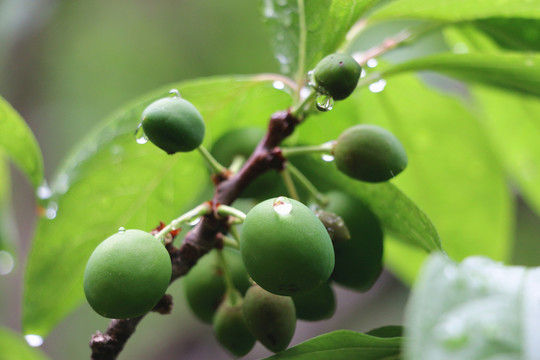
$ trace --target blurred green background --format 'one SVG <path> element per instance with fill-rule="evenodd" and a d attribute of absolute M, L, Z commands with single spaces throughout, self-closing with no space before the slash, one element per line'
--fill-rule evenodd
<path fill-rule="evenodd" d="M 278 71 L 259 13 L 258 1 L 231 0 L 222 2 L 208 0 L 188 1 L 160 0 L 156 1 L 128 0 L 106 1 L 0 0 L 0 92 L 24 117 L 34 132 L 43 151 L 46 177 L 51 178 L 62 159 L 95 124 L 124 104 L 158 87 L 185 79 L 228 74 L 246 74 Z M 209 326 L 198 323 L 185 307 L 180 281 L 170 288 L 176 302 L 171 316 L 150 315 L 142 323 L 119 359 L 226 359 L 231 358 L 217 345 Z M 326 331 L 342 328 L 364 331 L 383 325 L 400 324 L 409 291 L 386 272 L 375 288 L 367 294 L 359 294 L 338 288 L 338 313 L 331 320 L 315 323 L 300 322 L 293 344 Z M 0 325 L 20 330 L 21 282 L 26 254 L 30 245 L 36 218 L 32 188 L 19 172 L 12 170 L 12 199 L 16 227 L 9 230 L 13 235 L 17 256 L 15 268 L 11 273 L 0 277 Z M 53 360 L 89 358 L 88 341 L 97 330 L 105 331 L 108 322 L 91 311 L 87 304 L 64 321 L 45 341 L 42 348 Z M 540 228 L 540 221 L 525 205 L 519 205 L 514 263 L 537 266 L 540 247 L 534 240 Z M 269 354 L 260 345 L 245 358 L 259 358 Z M 426 39 L 424 46 L 434 46 L 430 39 Z"/>
<path fill-rule="evenodd" d="M 258 2 L 234 0 L 219 2 L 210 0 L 184 1 L 159 0 L 155 1 L 106 1 L 0 0 L 0 92 L 21 114 L 33 130 L 43 151 L 46 178 L 50 179 L 63 158 L 95 124 L 131 100 L 165 84 L 191 78 L 230 74 L 246 74 L 279 71 L 259 14 Z M 143 322 L 121 355 L 119 359 L 226 359 L 231 358 L 216 343 L 210 326 L 198 323 L 186 309 L 179 281 L 170 288 L 175 300 L 173 314 L 169 316 L 150 315 Z M 407 296 L 407 290 L 386 273 L 377 288 L 364 295 L 339 289 L 339 311 L 332 320 L 315 323 L 300 322 L 293 344 L 332 329 L 345 328 L 366 331 L 381 325 L 401 323 L 402 312 Z M 36 218 L 33 191 L 22 175 L 12 167 L 12 199 L 16 226 L 13 230 L 18 252 L 15 268 L 11 273 L 0 277 L 0 325 L 20 331 L 20 315 L 21 285 L 25 257 L 30 245 Z M 45 341 L 41 347 L 53 360 L 89 358 L 89 337 L 98 330 L 105 331 L 109 321 L 95 314 L 86 304 L 64 321 Z M 270 354 L 259 345 L 246 358 L 259 358 Z"/>

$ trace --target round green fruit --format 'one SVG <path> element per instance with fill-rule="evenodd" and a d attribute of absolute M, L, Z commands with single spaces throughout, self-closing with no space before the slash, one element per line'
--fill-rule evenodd
<path fill-rule="evenodd" d="M 378 126 L 373 125 L 361 124 L 349 128 L 342 133 L 338 139 L 333 152 L 337 168 L 348 176 L 358 180 L 369 182 L 379 182 L 386 181 L 396 176 L 406 168 L 408 160 L 406 152 L 403 146 L 395 136 L 390 132 Z"/>
<path fill-rule="evenodd" d="M 182 280 L 187 302 L 194 315 L 201 321 L 210 324 L 219 305 L 222 301 L 226 291 L 226 287 L 224 277 L 224 273 L 219 260 L 218 252 L 219 250 L 215 249 L 203 256 Z M 251 285 L 249 278 L 244 266 L 239 252 L 233 249 L 227 248 L 223 248 L 223 253 L 227 266 L 232 278 L 234 285 L 243 295 Z"/>
<path fill-rule="evenodd" d="M 165 293 L 169 285 L 172 269 L 170 257 L 163 244 L 150 234 L 141 230 L 122 230 L 103 241 L 94 251 L 89 258 L 84 275 L 84 292 L 89 303 L 96 312 L 105 317 L 121 319 L 137 317 L 151 310 Z"/>
<path fill-rule="evenodd" d="M 237 357 L 241 357 L 247 354 L 254 347 L 256 340 L 247 327 L 244 320 L 242 307 L 243 303 L 241 294 L 237 292 L 232 296 L 226 296 L 225 300 L 220 305 L 217 310 L 213 320 L 213 325 L 214 333 L 219 343 Z"/>
<path fill-rule="evenodd" d="M 335 312 L 336 306 L 335 294 L 329 282 L 327 282 L 313 290 L 304 294 L 296 295 L 292 297 L 295 306 L 297 319 L 311 321 L 316 321 L 331 318 Z"/>
<path fill-rule="evenodd" d="M 188 152 L 193 150 L 200 146 L 203 140 L 205 132 L 205 126 L 201 115 L 197 109 L 189 102 L 177 96 L 160 99 L 150 104 L 142 113 L 142 126 L 145 134 L 151 142 L 169 154 L 180 152 Z"/>
<path fill-rule="evenodd" d="M 271 293 L 263 289 L 259 286 L 255 285 L 248 290 L 244 298 L 243 309 L 243 313 L 246 324 L 248 328 L 258 341 L 271 351 L 278 352 L 286 349 L 293 337 L 296 327 L 296 318 L 295 309 L 293 301 L 290 297 L 277 295 Z"/>
<path fill-rule="evenodd" d="M 351 235 L 351 239 L 334 244 L 335 258 L 335 266 L 331 278 L 334 282 L 359 291 L 367 291 L 375 283 L 383 268 L 383 233 L 378 219 L 362 202 L 342 192 L 332 191 L 327 194 L 329 204 L 326 209 L 340 215 L 347 226 Z"/>
<path fill-rule="evenodd" d="M 331 274 L 334 266 L 334 254 L 331 240 L 324 226 L 309 208 L 296 200 L 280 197 L 275 199 L 268 199 L 258 204 L 249 211 L 243 224 L 240 245 L 242 258 L 249 274 L 255 282 L 268 291 L 280 295 L 293 295 L 309 291 L 327 281 Z"/>
<path fill-rule="evenodd" d="M 348 97 L 355 89 L 361 74 L 362 68 L 350 55 L 337 53 L 326 56 L 319 62 L 313 71 L 313 77 L 317 88 L 323 93 L 330 95 L 335 100 L 342 100 Z"/>

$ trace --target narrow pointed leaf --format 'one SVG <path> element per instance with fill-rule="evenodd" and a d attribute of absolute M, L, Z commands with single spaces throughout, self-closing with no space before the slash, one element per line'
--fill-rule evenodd
<path fill-rule="evenodd" d="M 41 151 L 37 142 L 31 130 L 16 110 L 4 99 L 0 96 L 0 127 L 2 130 L 0 133 L 0 148 L 9 158 L 27 177 L 32 185 L 36 188 L 40 185 L 43 179 L 43 163 Z"/>
<path fill-rule="evenodd" d="M 413 60 L 393 66 L 383 71 L 382 78 L 406 71 L 421 71 L 425 70 L 434 71 L 468 82 L 473 82 L 486 84 L 532 95 L 540 96 L 540 55 L 533 53 L 515 53 L 511 52 L 499 53 L 495 52 L 485 53 L 474 53 L 464 54 L 439 54 Z"/>
<path fill-rule="evenodd" d="M 396 360 L 401 359 L 401 346 L 403 339 L 399 337 L 382 338 L 347 330 L 339 330 L 319 336 L 304 342 L 270 357 L 265 360 L 325 360 L 329 359 L 338 360 Z"/>
<path fill-rule="evenodd" d="M 509 17 L 535 19 L 540 18 L 540 8 L 535 1 L 525 0 L 507 0 L 503 1 L 481 0 L 469 1 L 471 0 L 432 0 L 428 1 L 420 0 L 398 0 L 390 2 L 387 6 L 380 9 L 372 18 L 377 19 L 417 19 L 441 21 L 447 22 L 451 21 L 455 22 L 478 19 L 497 17 Z"/>

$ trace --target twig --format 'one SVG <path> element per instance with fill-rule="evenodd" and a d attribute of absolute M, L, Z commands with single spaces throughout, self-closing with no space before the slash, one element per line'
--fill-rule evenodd
<path fill-rule="evenodd" d="M 219 204 L 230 205 L 252 181 L 265 172 L 271 169 L 283 169 L 285 160 L 277 148 L 285 138 L 291 134 L 300 121 L 288 111 L 282 111 L 276 113 L 271 117 L 267 133 L 241 169 L 234 176 L 229 173 L 218 176 L 214 197 L 211 203 L 212 211 L 202 216 L 201 221 L 186 235 L 180 248 L 176 248 L 170 244 L 167 246 L 172 262 L 172 271 L 171 282 L 186 274 L 196 263 L 199 258 L 221 243 L 221 233 L 226 233 L 230 225 L 227 218 L 218 215 L 216 209 Z M 133 319 L 111 320 L 105 333 L 97 332 L 92 338 L 90 345 L 93 360 L 111 360 L 116 359 L 128 340 L 135 331 L 138 324 L 146 314 Z"/>

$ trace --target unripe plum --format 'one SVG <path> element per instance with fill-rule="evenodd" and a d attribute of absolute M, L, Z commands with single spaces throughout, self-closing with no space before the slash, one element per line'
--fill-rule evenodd
<path fill-rule="evenodd" d="M 296 327 L 296 320 L 295 309 L 293 301 L 290 297 L 277 295 L 271 293 L 261 288 L 260 286 L 254 285 L 246 292 L 243 305 L 243 313 L 246 324 L 248 328 L 258 341 L 268 349 L 274 352 L 278 352 L 286 349 L 293 337 Z"/>
<path fill-rule="evenodd" d="M 318 63 L 313 71 L 313 75 L 316 87 L 322 92 L 331 96 L 335 100 L 342 100 L 346 98 L 355 90 L 362 71 L 361 66 L 350 55 L 334 53 L 327 56 Z"/>
<path fill-rule="evenodd" d="M 196 317 L 201 321 L 207 323 L 211 323 L 215 312 L 219 305 L 222 301 L 226 291 L 226 287 L 224 277 L 224 272 L 220 263 L 217 251 L 221 251 L 216 249 L 200 258 L 196 265 L 183 277 L 183 285 L 188 305 Z M 229 271 L 231 275 L 233 283 L 237 290 L 244 294 L 251 285 L 240 255 L 239 251 L 229 248 L 224 248 L 222 251 Z"/>
<path fill-rule="evenodd" d="M 142 113 L 142 126 L 145 134 L 151 142 L 169 154 L 192 151 L 201 145 L 205 132 L 205 126 L 201 115 L 197 109 L 188 101 L 177 96 L 160 99 L 150 104 Z"/>
<path fill-rule="evenodd" d="M 280 295 L 293 295 L 308 291 L 315 288 L 328 280 L 334 267 L 334 254 L 331 240 L 323 224 L 308 207 L 296 200 L 280 197 L 275 199 L 268 199 L 258 204 L 249 211 L 243 225 L 240 242 L 242 258 L 249 274 L 255 282 L 268 291 Z"/>
<path fill-rule="evenodd" d="M 367 291 L 375 282 L 383 269 L 383 234 L 379 220 L 362 202 L 340 191 L 332 191 L 327 194 L 330 203 L 326 209 L 341 216 L 348 228 L 352 238 L 348 240 L 334 244 L 335 256 L 335 266 L 331 278 L 334 282 L 359 291 Z"/>
<path fill-rule="evenodd" d="M 406 152 L 403 146 L 395 136 L 387 130 L 375 125 L 361 124 L 347 129 L 340 135 L 334 148 L 333 153 L 338 170 L 355 179 L 368 182 L 379 182 L 386 181 L 396 176 L 406 168 L 408 160 Z"/>
<path fill-rule="evenodd" d="M 152 235 L 141 230 L 132 229 L 120 231 L 100 243 L 89 258 L 84 275 L 84 292 L 89 303 L 96 312 L 105 317 L 122 319 L 136 317 L 150 311 L 157 303 L 165 293 L 170 282 L 172 269 L 170 257 L 163 244 Z"/>

